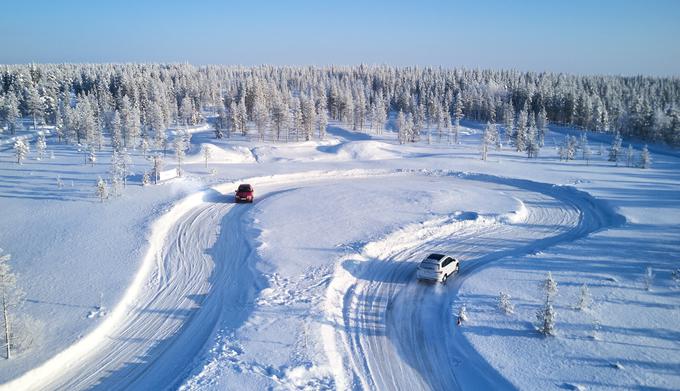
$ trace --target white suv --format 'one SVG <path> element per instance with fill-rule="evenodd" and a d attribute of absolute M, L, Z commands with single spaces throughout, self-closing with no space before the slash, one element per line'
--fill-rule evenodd
<path fill-rule="evenodd" d="M 445 282 L 447 278 L 459 271 L 459 261 L 452 257 L 442 254 L 431 254 L 421 262 L 417 270 L 417 276 L 418 280 L 427 280 Z"/>

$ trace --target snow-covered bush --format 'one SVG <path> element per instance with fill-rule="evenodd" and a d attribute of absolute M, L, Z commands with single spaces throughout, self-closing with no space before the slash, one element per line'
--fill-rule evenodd
<path fill-rule="evenodd" d="M 578 301 L 576 307 L 578 310 L 583 311 L 588 309 L 592 303 L 592 298 L 589 290 L 586 284 L 583 284 L 580 289 L 580 293 Z"/>
<path fill-rule="evenodd" d="M 18 138 L 15 142 L 13 146 L 17 160 L 17 164 L 22 164 L 22 160 L 24 160 L 27 156 L 30 150 L 28 145 L 24 139 L 22 138 Z"/>
<path fill-rule="evenodd" d="M 640 157 L 639 167 L 645 169 L 650 168 L 651 164 L 651 157 L 648 148 L 649 147 L 645 144 L 642 150 Z"/>
<path fill-rule="evenodd" d="M 553 299 L 551 298 L 556 294 L 558 290 L 558 286 L 556 281 L 554 280 L 550 271 L 546 274 L 546 278 L 541 284 L 541 288 L 549 299 Z"/>
<path fill-rule="evenodd" d="M 504 314 L 509 315 L 514 313 L 514 306 L 511 302 L 511 296 L 508 294 L 504 292 L 500 292 L 498 300 L 498 307 Z"/>
<path fill-rule="evenodd" d="M 468 315 L 465 304 L 463 304 L 460 308 L 458 314 L 457 322 L 459 324 L 463 322 L 468 321 Z"/>
<path fill-rule="evenodd" d="M 556 313 L 551 302 L 551 299 L 549 295 L 546 295 L 546 299 L 543 307 L 537 312 L 538 326 L 538 331 L 542 334 L 547 336 L 551 336 L 555 335 L 555 327 Z"/>
<path fill-rule="evenodd" d="M 99 176 L 96 185 L 96 194 L 98 198 L 99 196 L 100 202 L 104 202 L 104 199 L 108 198 L 108 189 L 105 181 L 100 177 Z"/>

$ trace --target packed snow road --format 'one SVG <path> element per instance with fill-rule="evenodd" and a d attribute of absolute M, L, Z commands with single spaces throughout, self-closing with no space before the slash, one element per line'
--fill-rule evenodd
<path fill-rule="evenodd" d="M 323 284 L 312 284 L 322 301 L 316 315 L 312 309 L 304 327 L 318 329 L 316 336 L 326 354 L 325 359 L 315 357 L 315 365 L 329 368 L 334 381 L 326 386 L 341 389 L 412 389 L 497 388 L 511 387 L 457 334 L 453 320 L 459 305 L 455 294 L 465 278 L 495 259 L 540 251 L 559 242 L 572 241 L 617 222 L 596 200 L 574 189 L 490 176 L 419 172 L 351 171 L 301 173 L 251 179 L 256 188 L 256 203 L 298 196 L 297 192 L 361 180 L 393 177 L 420 187 L 425 178 L 444 187 L 465 182 L 505 200 L 500 205 L 514 204 L 514 211 L 491 212 L 499 207 L 490 199 L 484 199 L 492 207 L 460 210 L 448 204 L 449 213 L 432 212 L 430 217 L 391 232 L 385 230 L 378 239 L 362 243 L 355 251 L 340 258 L 315 259 L 336 269 Z M 256 310 L 260 273 L 255 267 L 260 258 L 253 249 L 251 236 L 263 234 L 253 229 L 249 206 L 232 204 L 233 182 L 190 196 L 171 209 L 153 227 L 150 248 L 141 270 L 124 298 L 98 329 L 38 368 L 5 385 L 6 389 L 153 389 L 176 388 L 190 376 L 187 388 L 211 388 L 220 386 L 219 380 L 201 381 L 206 375 L 195 371 L 205 365 L 220 342 L 215 333 L 226 328 L 248 328 L 247 319 Z M 415 261 L 430 251 L 445 251 L 463 259 L 461 273 L 444 286 L 414 282 Z M 306 229 L 318 231 L 334 221 L 319 220 Z M 250 376 L 240 368 L 228 368 L 214 374 L 218 379 L 226 371 L 238 372 L 237 376 Z M 314 214 L 315 198 L 305 199 Z M 371 211 L 355 205 L 363 214 L 370 215 Z"/>

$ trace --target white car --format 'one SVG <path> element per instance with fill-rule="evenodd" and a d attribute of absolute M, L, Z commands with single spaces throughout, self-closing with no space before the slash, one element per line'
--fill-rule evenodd
<path fill-rule="evenodd" d="M 445 282 L 447 278 L 459 271 L 459 261 L 453 257 L 443 254 L 433 254 L 428 255 L 419 265 L 417 271 L 417 276 L 418 280 L 427 280 L 439 282 Z"/>

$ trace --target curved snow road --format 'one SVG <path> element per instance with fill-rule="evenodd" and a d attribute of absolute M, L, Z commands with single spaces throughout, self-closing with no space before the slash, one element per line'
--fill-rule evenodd
<path fill-rule="evenodd" d="M 511 225 L 496 219 L 466 213 L 405 229 L 380 243 L 369 243 L 356 258 L 347 257 L 338 269 L 347 275 L 334 278 L 329 285 L 327 304 L 336 306 L 330 319 L 336 326 L 322 333 L 339 388 L 390 389 L 449 389 L 469 385 L 497 388 L 508 385 L 486 365 L 451 328 L 452 304 L 459 286 L 466 276 L 488 263 L 506 256 L 520 255 L 566 241 L 573 240 L 611 224 L 613 218 L 594 199 L 572 189 L 487 176 L 463 176 L 468 179 L 497 183 L 517 190 L 528 211 L 526 216 L 517 215 Z M 45 363 L 1 387 L 5 389 L 162 389 L 176 387 L 198 363 L 202 352 L 211 340 L 224 313 L 236 323 L 246 319 L 252 304 L 256 274 L 243 219 L 248 208 L 236 207 L 216 190 L 208 190 L 183 200 L 155 223 L 152 229 L 151 245 L 141 269 L 119 304 L 97 329 Z M 460 255 L 466 260 L 459 276 L 444 288 L 413 283 L 414 256 L 439 248 Z M 259 179 L 259 184 L 268 184 L 269 191 L 284 190 L 294 182 L 297 188 L 311 181 L 396 174 L 382 171 L 350 171 L 299 173 Z"/>
<path fill-rule="evenodd" d="M 461 175 L 456 176 L 478 181 L 489 182 L 516 188 L 515 196 L 522 199 L 525 212 L 511 218 L 486 218 L 467 213 L 451 219 L 439 219 L 409 226 L 376 242 L 368 243 L 360 253 L 348 255 L 337 269 L 327 295 L 328 317 L 335 327 L 326 327 L 325 341 L 329 358 L 340 357 L 333 365 L 339 388 L 379 390 L 383 389 L 436 390 L 467 389 L 508 389 L 515 388 L 486 363 L 457 331 L 454 321 L 460 303 L 454 306 L 458 290 L 466 278 L 489 263 L 505 257 L 531 254 L 557 244 L 579 239 L 591 233 L 623 222 L 623 218 L 602 203 L 575 189 L 539 183 L 481 175 Z M 418 261 L 424 254 L 436 251 L 454 254 L 465 260 L 458 275 L 444 286 L 415 282 L 414 276 Z"/>

